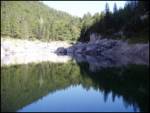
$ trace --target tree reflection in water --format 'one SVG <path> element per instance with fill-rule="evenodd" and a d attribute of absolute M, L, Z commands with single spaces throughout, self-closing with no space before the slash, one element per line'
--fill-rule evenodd
<path fill-rule="evenodd" d="M 102 70 L 91 71 L 89 63 L 85 62 L 86 63 L 78 63 L 72 61 L 63 64 L 61 63 L 53 63 L 45 62 L 37 64 L 16 65 L 13 66 L 1 67 L 1 103 L 2 111 L 16 111 L 21 108 L 43 97 L 49 93 L 55 92 L 61 89 L 64 89 L 72 85 L 82 85 L 86 89 L 94 88 L 94 89 L 99 91 L 104 92 L 104 100 L 107 101 L 108 94 L 112 93 L 112 98 L 115 102 L 116 97 L 122 96 L 125 106 L 134 106 L 135 110 L 138 109 L 141 111 L 149 111 L 148 105 L 149 105 L 149 67 L 145 65 L 130 65 L 123 67 L 111 67 L 100 69 Z"/>

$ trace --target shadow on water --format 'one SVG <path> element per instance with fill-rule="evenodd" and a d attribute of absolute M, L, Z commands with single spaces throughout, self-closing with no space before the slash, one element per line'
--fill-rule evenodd
<path fill-rule="evenodd" d="M 149 106 L 148 108 L 149 102 L 149 66 L 145 65 L 136 65 L 132 64 L 125 66 L 119 67 L 115 67 L 111 66 L 106 68 L 101 66 L 102 67 L 96 65 L 92 66 L 89 62 L 78 62 L 70 61 L 67 63 L 53 63 L 45 62 L 37 64 L 32 63 L 24 65 L 18 65 L 3 67 L 1 67 L 1 103 L 2 111 L 16 111 L 22 108 L 27 105 L 28 105 L 50 93 L 53 93 L 61 89 L 65 89 L 70 86 L 82 85 L 87 90 L 91 88 L 91 87 L 97 90 L 104 92 L 104 100 L 107 101 L 107 97 L 111 92 L 113 96 L 114 101 L 116 97 L 121 96 L 126 104 L 130 106 L 132 105 L 136 111 L 137 108 L 140 111 L 149 111 Z"/>
<path fill-rule="evenodd" d="M 133 105 L 135 109 L 138 108 L 142 111 L 149 111 L 149 63 L 147 63 L 141 59 L 137 58 L 133 59 L 123 56 L 118 58 L 114 57 L 92 56 L 82 55 L 78 55 L 74 57 L 78 63 L 80 70 L 81 75 L 84 76 L 88 77 L 92 80 L 94 84 L 93 87 L 102 91 L 104 91 L 105 99 L 107 99 L 107 96 L 112 92 L 114 96 L 113 99 L 118 96 L 122 96 L 125 103 L 129 105 Z"/>
<path fill-rule="evenodd" d="M 88 71 L 86 70 L 89 70 L 89 64 L 85 63 L 79 63 L 82 75 L 90 77 L 93 81 L 95 85 L 93 86 L 97 89 L 101 88 L 99 89 L 102 91 L 104 91 L 104 94 L 107 100 L 107 95 L 112 92 L 114 96 L 113 98 L 115 98 L 117 96 L 122 96 L 125 103 L 126 103 L 129 105 L 133 105 L 135 109 L 139 107 L 140 111 L 149 111 L 149 106 L 148 108 L 149 102 L 149 76 L 148 67 L 135 65 L 129 65 L 128 67 L 120 68 L 111 68 L 103 69 L 99 71 L 94 72 Z"/>

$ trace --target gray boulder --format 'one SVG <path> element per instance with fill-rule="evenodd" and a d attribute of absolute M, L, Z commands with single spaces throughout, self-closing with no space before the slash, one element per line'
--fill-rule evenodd
<path fill-rule="evenodd" d="M 56 49 L 58 50 L 55 51 L 56 54 L 61 55 L 67 55 L 67 49 L 64 48 L 64 47 L 60 47 Z"/>

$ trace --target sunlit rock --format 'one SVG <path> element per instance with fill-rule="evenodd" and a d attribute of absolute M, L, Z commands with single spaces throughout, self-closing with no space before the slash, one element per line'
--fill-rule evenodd
<path fill-rule="evenodd" d="M 41 62 L 45 61 L 56 62 L 62 62 L 62 63 L 66 62 L 71 59 L 69 56 L 58 56 L 58 55 L 54 53 L 57 49 L 58 48 L 63 46 L 64 47 L 68 47 L 71 45 L 65 42 L 51 42 L 49 43 L 37 41 L 20 40 L 18 39 L 2 39 L 1 42 L 1 64 L 3 65 L 20 64 L 25 64 L 33 62 Z"/>

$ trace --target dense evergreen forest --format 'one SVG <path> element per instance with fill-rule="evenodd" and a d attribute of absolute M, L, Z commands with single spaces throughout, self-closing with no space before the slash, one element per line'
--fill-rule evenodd
<path fill-rule="evenodd" d="M 5 35 L 10 36 L 15 38 L 28 39 L 39 39 L 44 41 L 53 40 L 76 40 L 78 36 L 79 38 L 80 28 L 80 19 L 76 17 L 74 17 L 64 12 L 58 11 L 48 7 L 41 2 L 35 1 L 2 1 L 1 4 L 1 35 Z"/>
<path fill-rule="evenodd" d="M 89 14 L 88 14 L 83 17 L 83 21 L 87 20 L 86 21 L 83 26 L 81 32 L 80 39 L 78 40 L 83 41 L 89 41 L 91 32 L 92 33 L 95 33 L 100 35 L 105 38 L 122 39 L 126 39 L 139 42 L 143 41 L 145 42 L 149 40 L 149 1 L 128 1 L 123 8 L 118 9 L 116 4 L 114 4 L 113 12 L 112 13 L 109 9 L 109 5 L 106 3 L 105 9 L 102 13 L 98 13 L 93 16 L 92 16 Z"/>
<path fill-rule="evenodd" d="M 128 1 L 124 8 L 118 9 L 116 4 L 114 4 L 114 9 L 112 13 L 109 9 L 109 6 L 106 2 L 106 6 L 103 12 L 99 12 L 92 16 L 90 13 L 85 14 L 82 18 L 72 16 L 64 12 L 53 9 L 45 5 L 41 2 L 35 1 L 1 1 L 1 36 L 10 36 L 15 38 L 26 39 L 39 39 L 44 41 L 57 40 L 89 41 L 91 33 L 95 33 L 100 35 L 105 38 L 122 39 L 129 39 L 139 41 L 149 41 L 149 2 L 143 1 Z"/>

